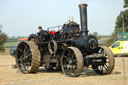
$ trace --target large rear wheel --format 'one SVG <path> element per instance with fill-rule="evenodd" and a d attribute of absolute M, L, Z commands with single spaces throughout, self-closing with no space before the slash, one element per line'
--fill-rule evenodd
<path fill-rule="evenodd" d="M 65 49 L 61 57 L 61 66 L 63 73 L 67 75 L 68 76 L 75 77 L 80 75 L 80 74 L 83 70 L 84 62 L 83 61 L 83 57 L 79 49 L 74 47 L 69 47 Z"/>
<path fill-rule="evenodd" d="M 31 41 L 24 41 L 20 43 L 19 44 L 17 48 L 17 51 L 16 62 L 18 69 L 23 73 L 33 73 L 37 72 L 38 69 L 40 65 L 40 61 L 41 57 L 40 56 L 40 52 L 37 45 L 33 42 Z"/>

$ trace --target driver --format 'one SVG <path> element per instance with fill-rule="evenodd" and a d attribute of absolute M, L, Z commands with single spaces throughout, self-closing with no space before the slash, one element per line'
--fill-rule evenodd
<path fill-rule="evenodd" d="M 50 39 L 50 34 L 46 31 L 42 29 L 42 26 L 40 26 L 38 27 L 39 31 L 37 34 L 38 34 L 40 42 L 41 41 L 48 41 L 49 37 Z"/>
<path fill-rule="evenodd" d="M 37 34 L 40 35 L 41 33 L 42 30 L 43 32 L 42 26 L 40 26 L 38 27 L 39 31 Z"/>

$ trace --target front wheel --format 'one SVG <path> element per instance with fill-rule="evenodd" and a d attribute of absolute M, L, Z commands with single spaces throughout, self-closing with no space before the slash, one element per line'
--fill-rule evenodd
<path fill-rule="evenodd" d="M 79 49 L 74 47 L 69 47 L 65 49 L 61 57 L 61 67 L 64 74 L 68 76 L 75 77 L 80 75 L 80 74 L 83 70 L 84 62 L 83 61 L 83 57 Z"/>
<path fill-rule="evenodd" d="M 100 48 L 99 46 L 98 52 L 99 54 L 103 54 L 106 59 L 106 63 L 105 64 L 97 65 L 92 65 L 92 67 L 95 72 L 99 74 L 109 74 L 113 71 L 115 64 L 115 60 L 112 52 L 108 47 L 102 46 Z"/>

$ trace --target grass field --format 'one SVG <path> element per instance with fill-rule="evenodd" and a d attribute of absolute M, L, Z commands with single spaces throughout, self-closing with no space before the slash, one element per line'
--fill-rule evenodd
<path fill-rule="evenodd" d="M 17 42 L 6 42 L 5 44 L 4 42 L 4 47 L 7 48 L 11 47 L 12 46 L 16 46 Z"/>
<path fill-rule="evenodd" d="M 0 55 L 10 54 L 10 49 L 12 46 L 16 46 L 17 44 L 17 42 L 7 42 L 2 45 L 5 47 L 5 51 L 4 52 L 0 52 Z"/>

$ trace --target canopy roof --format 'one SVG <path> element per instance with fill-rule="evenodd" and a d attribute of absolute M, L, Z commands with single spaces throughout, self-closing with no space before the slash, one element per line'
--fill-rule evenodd
<path fill-rule="evenodd" d="M 17 40 L 26 41 L 29 39 L 27 38 L 21 38 Z"/>

